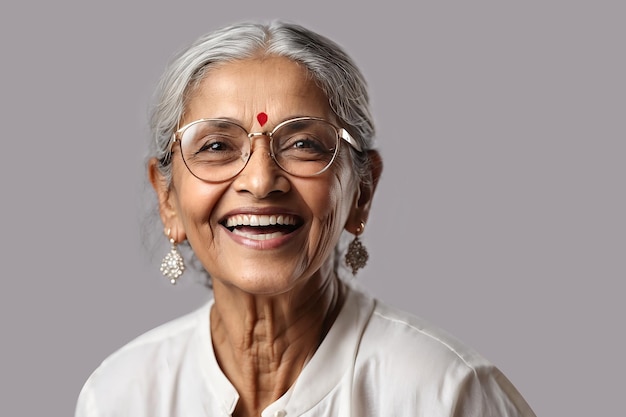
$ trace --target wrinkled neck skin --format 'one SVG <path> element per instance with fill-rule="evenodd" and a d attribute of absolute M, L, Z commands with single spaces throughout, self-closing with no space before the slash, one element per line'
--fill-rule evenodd
<path fill-rule="evenodd" d="M 214 290 L 215 303 L 211 313 L 211 329 L 214 348 L 220 367 L 237 390 L 240 396 L 234 416 L 260 416 L 263 409 L 283 395 L 295 381 L 306 363 L 314 353 L 337 316 L 345 296 L 344 285 L 330 268 L 327 272 L 319 271 L 305 282 L 284 293 L 276 295 L 258 295 L 250 294 L 232 286 L 227 286 L 214 279 Z"/>

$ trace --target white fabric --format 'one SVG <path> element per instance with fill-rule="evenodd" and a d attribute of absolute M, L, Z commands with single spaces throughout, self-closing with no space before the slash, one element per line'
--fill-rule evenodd
<path fill-rule="evenodd" d="M 372 417 L 376 416 L 479 417 L 535 416 L 532 410 L 503 374 L 475 352 L 448 335 L 417 318 L 390 308 L 355 289 L 351 289 L 341 312 L 324 340 L 289 391 L 263 411 L 262 417 L 329 416 Z M 106 359 L 89 378 L 82 390 L 77 404 L 76 417 L 206 417 L 231 416 L 238 401 L 238 393 L 222 372 L 215 358 L 209 328 L 211 301 L 197 311 L 159 327 L 139 337 Z"/>

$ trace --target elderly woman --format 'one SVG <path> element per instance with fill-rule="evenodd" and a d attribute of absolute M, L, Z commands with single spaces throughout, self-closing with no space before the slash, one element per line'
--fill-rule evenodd
<path fill-rule="evenodd" d="M 186 241 L 212 281 L 213 299 L 197 311 L 157 328 L 129 343 L 102 363 L 85 384 L 77 404 L 77 417 L 310 416 L 533 416 L 532 411 L 510 382 L 494 367 L 463 344 L 417 318 L 395 310 L 367 296 L 337 277 L 345 261 L 354 274 L 367 261 L 367 253 L 357 237 L 363 232 L 382 167 L 380 156 L 372 147 L 373 129 L 364 79 L 352 61 L 334 42 L 296 25 L 273 23 L 268 26 L 249 24 L 228 27 L 200 39 L 175 60 L 164 75 L 151 122 L 157 148 L 149 164 L 149 178 L 157 194 L 161 219 L 172 248 L 160 269 L 175 284 L 185 268 L 176 245 Z M 355 236 L 344 257 L 336 249 L 344 230 Z"/>

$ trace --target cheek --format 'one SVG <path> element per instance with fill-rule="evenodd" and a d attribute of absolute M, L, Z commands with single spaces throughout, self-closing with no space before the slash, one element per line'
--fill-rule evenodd
<path fill-rule="evenodd" d="M 339 176 L 333 173 L 332 180 L 332 184 L 327 184 L 321 188 L 315 199 L 310 200 L 314 206 L 310 206 L 316 220 L 312 225 L 308 240 L 308 256 L 311 261 L 316 260 L 320 260 L 320 264 L 314 263 L 318 267 L 326 260 L 330 259 L 342 233 L 350 210 L 351 202 L 354 196 L 353 190 L 345 180 Z"/>
<path fill-rule="evenodd" d="M 228 185 L 220 184 L 210 184 L 201 181 L 189 174 L 182 173 L 173 178 L 173 184 L 176 195 L 176 206 L 178 215 L 188 238 L 193 245 L 194 235 L 200 231 L 211 231 L 211 226 L 210 219 L 218 202 Z"/>
<path fill-rule="evenodd" d="M 353 204 L 355 189 L 354 181 L 350 175 L 334 173 L 332 183 L 321 187 L 317 195 L 311 199 L 313 206 L 312 208 L 314 216 L 319 222 L 317 227 L 318 237 L 317 241 L 331 240 L 330 244 L 334 245 L 342 232 Z"/>

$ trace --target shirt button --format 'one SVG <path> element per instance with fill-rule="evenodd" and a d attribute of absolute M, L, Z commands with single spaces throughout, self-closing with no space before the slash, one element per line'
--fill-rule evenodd
<path fill-rule="evenodd" d="M 286 412 L 285 410 L 279 410 L 274 413 L 274 417 L 285 417 L 287 413 Z"/>

